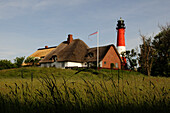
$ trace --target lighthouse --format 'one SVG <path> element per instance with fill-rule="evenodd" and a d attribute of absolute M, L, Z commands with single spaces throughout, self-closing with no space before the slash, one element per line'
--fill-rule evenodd
<path fill-rule="evenodd" d="M 124 62 L 125 64 L 126 62 L 126 58 L 124 57 L 122 57 L 122 53 L 125 52 L 126 52 L 125 43 L 125 26 L 124 21 L 121 17 L 117 22 L 118 22 L 117 25 L 117 29 L 116 27 L 117 31 L 117 49 L 121 57 Z"/>

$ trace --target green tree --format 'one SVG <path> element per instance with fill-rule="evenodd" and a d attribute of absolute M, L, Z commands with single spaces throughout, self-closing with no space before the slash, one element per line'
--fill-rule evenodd
<path fill-rule="evenodd" d="M 17 57 L 14 59 L 14 63 L 18 68 L 21 67 L 23 62 L 25 58 L 25 56 L 21 57 Z"/>
<path fill-rule="evenodd" d="M 169 72 L 170 70 L 170 24 L 165 25 L 167 26 L 160 26 L 160 30 L 162 31 L 155 36 L 152 45 L 153 43 L 153 47 L 156 51 L 156 53 L 154 59 L 152 70 L 152 75 L 159 76 L 170 76 Z"/>
<path fill-rule="evenodd" d="M 143 35 L 141 35 L 141 36 L 143 43 L 140 47 L 141 48 L 140 55 L 139 59 L 140 71 L 145 74 L 155 76 L 170 76 L 169 72 L 170 70 L 170 45 L 169 47 L 170 41 L 170 25 L 168 24 L 165 26 L 160 26 L 160 31 L 154 38 L 150 37 L 149 38 Z M 152 38 L 153 40 L 153 41 L 151 40 Z"/>
<path fill-rule="evenodd" d="M 24 62 L 26 63 L 30 63 L 34 61 L 34 57 L 27 57 Z"/>
<path fill-rule="evenodd" d="M 37 65 L 38 63 L 41 59 L 34 57 L 27 57 L 25 61 L 25 63 L 30 63 L 30 65 Z"/>
<path fill-rule="evenodd" d="M 7 59 L 3 60 L 0 60 L 0 70 L 4 69 L 8 69 L 13 68 L 15 67 L 13 63 L 9 60 L 5 60 Z"/>
<path fill-rule="evenodd" d="M 152 45 L 152 37 L 148 37 L 144 35 L 140 35 L 143 43 L 144 44 L 140 45 L 140 49 L 139 60 L 140 72 L 141 72 L 149 76 L 151 75 L 151 71 L 153 64 L 154 59 L 155 51 Z"/>
<path fill-rule="evenodd" d="M 124 57 L 124 55 L 129 63 L 129 66 L 128 66 L 131 70 L 135 70 L 135 69 L 137 65 L 137 54 L 133 48 L 131 51 L 126 51 L 126 54 L 122 53 L 122 57 Z"/>

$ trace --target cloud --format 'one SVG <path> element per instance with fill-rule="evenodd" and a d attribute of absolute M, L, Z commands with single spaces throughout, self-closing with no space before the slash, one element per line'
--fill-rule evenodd
<path fill-rule="evenodd" d="M 85 3 L 89 0 L 5 0 L 3 1 L 4 0 L 0 1 L 0 19 L 5 19 L 12 18 L 17 16 L 26 14 L 27 13 L 38 12 L 36 11 L 44 10 L 48 8 L 55 7 L 64 7 L 62 8 L 77 6 Z"/>
<path fill-rule="evenodd" d="M 41 1 L 36 3 L 34 6 L 34 8 L 40 8 L 49 6 L 54 5 L 67 7 L 65 6 L 75 6 L 80 5 L 87 2 L 89 0 L 41 0 Z"/>
<path fill-rule="evenodd" d="M 15 52 L 13 51 L 10 50 L 12 49 L 2 48 L 4 49 L 0 49 L 0 57 L 10 56 L 11 55 L 15 55 Z"/>
<path fill-rule="evenodd" d="M 23 55 L 28 56 L 29 56 L 31 52 L 34 52 L 32 51 L 27 51 L 29 50 L 25 51 L 23 48 L 19 48 L 12 46 L 7 47 L 9 48 L 1 48 L 0 51 L 0 59 L 10 59 L 11 60 L 15 58 L 16 57 L 25 56 Z"/>
<path fill-rule="evenodd" d="M 16 1 L 12 0 L 4 0 L 6 1 L 1 1 L 0 4 L 0 19 L 5 19 L 12 18 L 19 15 L 24 13 L 25 9 L 27 9 L 31 6 L 30 2 L 28 2 L 25 0 L 20 1 L 22 0 L 14 0 Z"/>

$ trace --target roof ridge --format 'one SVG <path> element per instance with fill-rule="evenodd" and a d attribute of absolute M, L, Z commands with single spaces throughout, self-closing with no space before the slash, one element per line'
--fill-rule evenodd
<path fill-rule="evenodd" d="M 47 49 L 56 48 L 58 46 L 50 46 L 52 47 L 44 48 L 40 48 L 36 50 L 42 50 Z"/>
<path fill-rule="evenodd" d="M 99 46 L 99 48 L 103 47 L 114 46 L 116 45 L 112 44 L 108 44 L 110 45 Z M 89 49 L 93 49 L 98 47 L 91 47 L 93 48 L 89 48 Z"/>

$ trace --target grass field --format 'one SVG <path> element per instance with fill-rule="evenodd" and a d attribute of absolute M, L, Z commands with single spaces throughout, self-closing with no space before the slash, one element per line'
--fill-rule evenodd
<path fill-rule="evenodd" d="M 170 110 L 170 78 L 160 77 L 148 77 L 136 72 L 123 71 L 119 70 L 102 70 L 98 71 L 89 69 L 90 70 L 76 70 L 64 69 L 48 68 L 28 67 L 26 68 L 12 69 L 0 71 L 0 113 L 23 113 L 21 112 L 30 113 L 94 113 L 154 113 L 168 113 Z"/>

